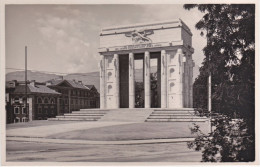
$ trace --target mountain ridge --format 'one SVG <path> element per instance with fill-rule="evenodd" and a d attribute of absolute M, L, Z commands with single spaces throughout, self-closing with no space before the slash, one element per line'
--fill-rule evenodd
<path fill-rule="evenodd" d="M 86 85 L 94 85 L 97 89 L 99 92 L 100 88 L 100 81 L 99 72 L 90 72 L 86 73 L 73 73 L 65 75 L 63 75 L 63 79 L 72 80 L 81 81 Z M 56 79 L 60 77 L 61 75 L 54 74 L 42 72 L 35 72 L 27 70 L 27 79 L 30 80 L 34 80 L 38 82 L 45 82 L 52 79 Z M 11 72 L 6 74 L 6 81 L 16 80 L 19 81 L 24 81 L 25 75 L 24 71 L 14 71 L 16 72 Z M 136 81 L 138 82 L 142 82 L 143 78 L 143 69 L 135 69 L 135 73 Z M 199 72 L 199 66 L 195 65 L 193 73 L 194 78 L 193 79 L 193 80 L 198 76 Z M 156 71 L 156 67 L 151 67 L 151 72 L 155 72 Z"/>

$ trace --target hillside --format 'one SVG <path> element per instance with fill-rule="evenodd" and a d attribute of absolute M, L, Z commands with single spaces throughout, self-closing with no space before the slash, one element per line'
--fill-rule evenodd
<path fill-rule="evenodd" d="M 59 75 L 45 73 L 41 72 L 33 72 L 28 70 L 27 73 L 27 80 L 36 80 L 38 82 L 44 82 L 51 79 L 59 77 L 57 76 Z M 6 81 L 16 80 L 19 81 L 24 81 L 25 77 L 25 75 L 24 71 L 18 71 L 14 72 L 11 72 L 6 74 Z"/>
<path fill-rule="evenodd" d="M 82 81 L 84 84 L 89 85 L 95 85 L 95 86 L 99 92 L 100 88 L 99 80 L 100 80 L 99 76 L 99 72 L 91 72 L 87 73 L 74 73 L 63 76 L 65 80 L 66 79 L 71 80 L 75 79 L 77 81 Z M 40 72 L 36 72 L 28 71 L 27 75 L 28 80 L 35 80 L 38 82 L 44 82 L 48 80 L 54 79 L 59 77 L 59 75 L 53 74 L 44 73 Z M 7 73 L 6 76 L 6 81 L 16 80 L 20 81 L 24 81 L 24 72 L 22 71 L 18 71 L 16 72 Z M 136 81 L 141 82 L 143 77 L 142 69 L 136 69 L 135 72 Z M 195 64 L 193 75 L 194 76 L 193 80 L 198 76 L 199 72 L 199 67 L 196 65 Z M 151 72 L 155 72 L 156 70 L 156 68 L 155 67 L 151 67 Z"/>

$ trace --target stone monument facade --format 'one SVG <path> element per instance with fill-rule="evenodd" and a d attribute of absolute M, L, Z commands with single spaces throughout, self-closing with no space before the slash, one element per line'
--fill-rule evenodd
<path fill-rule="evenodd" d="M 151 108 L 151 94 L 150 59 L 157 59 L 157 63 L 158 93 L 159 99 L 158 103 L 160 108 L 192 108 L 193 106 L 192 88 L 193 82 L 193 72 L 194 62 L 192 59 L 192 55 L 195 51 L 192 47 L 192 34 L 189 28 L 181 19 L 176 20 L 151 23 L 147 23 L 115 27 L 110 27 L 102 29 L 100 35 L 100 42 L 99 53 L 101 58 L 99 66 L 100 68 L 100 109 L 125 108 L 135 108 L 135 60 L 142 59 L 143 61 L 144 101 L 144 108 Z"/>

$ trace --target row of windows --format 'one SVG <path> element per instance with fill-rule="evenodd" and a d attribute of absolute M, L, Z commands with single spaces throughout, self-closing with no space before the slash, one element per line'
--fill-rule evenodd
<path fill-rule="evenodd" d="M 46 109 L 38 108 L 38 114 L 54 114 L 54 109 Z"/>
<path fill-rule="evenodd" d="M 14 119 L 14 123 L 23 122 L 28 122 L 28 118 L 24 117 L 21 118 L 17 117 Z"/>
<path fill-rule="evenodd" d="M 14 114 L 21 114 L 19 113 L 23 114 L 27 114 L 26 109 L 26 107 L 21 107 L 23 108 L 18 107 L 14 107 Z M 28 112 L 28 107 L 27 110 Z"/>
<path fill-rule="evenodd" d="M 76 104 L 84 105 L 82 104 L 89 105 L 95 105 L 95 101 L 83 100 L 75 100 L 71 99 L 71 104 L 75 104 L 78 105 Z M 64 105 L 62 104 L 68 104 L 68 99 L 63 99 L 65 100 L 61 99 L 60 100 L 60 104 Z"/>
<path fill-rule="evenodd" d="M 93 92 L 85 91 L 73 90 L 72 92 L 71 90 L 71 95 L 74 96 L 83 96 L 90 97 L 94 96 Z M 64 94 L 68 95 L 68 90 L 55 90 L 62 94 Z"/>
<path fill-rule="evenodd" d="M 48 104 L 49 103 L 53 104 L 57 102 L 56 101 L 54 98 L 49 98 L 45 97 L 45 98 L 38 97 L 37 99 L 37 103 L 41 104 L 42 103 Z"/>
<path fill-rule="evenodd" d="M 86 96 L 88 97 L 93 96 L 91 92 L 75 91 L 72 91 L 72 95 Z"/>
<path fill-rule="evenodd" d="M 19 102 L 23 103 L 26 103 L 26 97 L 21 97 L 23 98 L 17 97 L 15 97 L 14 100 L 15 103 L 21 103 Z"/>

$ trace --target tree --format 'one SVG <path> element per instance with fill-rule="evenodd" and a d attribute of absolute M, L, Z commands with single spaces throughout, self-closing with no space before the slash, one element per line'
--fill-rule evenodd
<path fill-rule="evenodd" d="M 199 128 L 195 126 L 192 130 L 193 133 L 198 133 L 199 137 L 193 142 L 189 143 L 189 146 L 199 150 L 203 149 L 203 161 L 254 161 L 255 157 L 255 69 L 255 4 L 188 4 L 183 7 L 188 10 L 195 8 L 204 13 L 203 18 L 196 24 L 196 28 L 202 31 L 201 33 L 202 37 L 206 31 L 207 45 L 203 49 L 205 56 L 199 75 L 195 83 L 204 85 L 210 71 L 212 75 L 212 85 L 214 85 L 213 98 L 213 102 L 219 104 L 219 108 L 213 108 L 214 111 L 218 112 L 221 116 L 215 118 L 214 124 L 215 130 L 207 136 L 200 133 Z M 236 133 L 234 133 L 234 127 L 237 127 Z M 235 121 L 231 119 L 236 118 L 238 119 Z M 206 103 L 203 100 L 201 104 Z"/>

